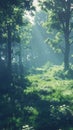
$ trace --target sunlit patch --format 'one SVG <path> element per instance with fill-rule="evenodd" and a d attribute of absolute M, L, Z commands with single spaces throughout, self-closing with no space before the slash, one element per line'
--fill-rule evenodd
<path fill-rule="evenodd" d="M 3 60 L 5 60 L 5 58 L 3 57 L 0 58 Z"/>
<path fill-rule="evenodd" d="M 38 0 L 34 0 L 33 3 L 34 8 L 35 7 L 37 12 L 40 11 L 40 8 Z"/>
<path fill-rule="evenodd" d="M 26 11 L 24 18 L 25 16 L 27 20 L 33 25 L 34 25 L 34 12 L 28 11 Z"/>
<path fill-rule="evenodd" d="M 36 12 L 39 12 L 40 10 L 40 8 L 38 0 L 33 0 L 33 6 L 34 6 L 36 11 L 32 10 L 28 11 L 27 10 L 24 12 L 24 16 L 23 17 L 27 19 L 33 26 L 35 24 L 34 20 L 35 22 L 35 18 Z"/>

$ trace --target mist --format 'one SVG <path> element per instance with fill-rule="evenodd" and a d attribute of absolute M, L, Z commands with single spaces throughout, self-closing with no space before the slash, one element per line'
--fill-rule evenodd
<path fill-rule="evenodd" d="M 19 0 L 15 1 L 11 0 L 2 0 L 0 3 L 0 130 L 73 130 L 73 2 L 68 0 L 63 1 L 59 0 L 48 1 L 38 0 Z"/>
<path fill-rule="evenodd" d="M 31 34 L 32 36 L 30 44 L 30 66 L 39 67 L 40 67 L 47 63 L 47 62 L 51 62 L 53 64 L 58 65 L 62 64 L 63 60 L 63 58 L 62 54 L 59 54 L 53 51 L 51 47 L 46 43 L 45 42 L 46 38 L 50 37 L 51 36 L 46 33 L 46 29 L 42 26 L 43 22 L 45 22 L 45 21 L 47 17 L 45 13 L 43 12 L 39 12 L 41 13 L 36 13 L 35 20 L 34 19 L 35 23 L 32 28 L 32 32 Z"/>

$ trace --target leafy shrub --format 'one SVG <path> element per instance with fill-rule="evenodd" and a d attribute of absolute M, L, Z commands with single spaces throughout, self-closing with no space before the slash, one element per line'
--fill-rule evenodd
<path fill-rule="evenodd" d="M 66 71 L 63 69 L 57 69 L 54 71 L 54 75 L 55 79 L 73 79 L 73 69 L 66 70 Z"/>

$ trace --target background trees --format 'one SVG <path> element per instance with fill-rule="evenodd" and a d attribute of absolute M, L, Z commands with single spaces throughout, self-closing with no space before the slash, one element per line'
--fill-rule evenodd
<path fill-rule="evenodd" d="M 43 0 L 45 1 L 41 4 L 43 9 L 47 12 L 48 18 L 45 24 L 46 27 L 48 32 L 50 33 L 50 31 L 54 32 L 56 34 L 53 34 L 54 38 L 54 40 L 52 40 L 52 37 L 47 39 L 47 41 L 50 45 L 51 44 L 52 47 L 57 49 L 57 51 L 61 51 L 64 55 L 64 67 L 66 70 L 69 69 L 69 62 L 70 52 L 70 48 L 73 42 L 72 40 L 73 26 L 73 1 L 71 0 L 51 0 L 53 1 L 49 0 L 49 1 L 47 0 Z M 64 37 L 64 41 L 63 39 Z"/>
<path fill-rule="evenodd" d="M 21 128 L 23 123 L 24 107 L 24 88 L 29 84 L 28 80 L 25 79 L 25 77 L 21 71 L 23 67 L 24 66 L 20 66 L 20 64 L 22 61 L 21 53 L 22 49 L 21 50 L 22 46 L 21 47 L 22 42 L 21 38 L 24 39 L 23 48 L 26 47 L 26 44 L 29 43 L 30 39 L 30 27 L 27 20 L 22 18 L 25 14 L 25 10 L 30 10 L 32 7 L 32 0 L 30 1 L 24 0 L 26 1 L 20 0 L 15 1 L 11 0 L 7 0 L 7 1 L 4 0 L 0 2 L 0 111 L 0 129 L 3 130 L 3 129 L 6 130 L 11 129 L 9 130 L 15 129 L 19 129 Z M 22 30 L 24 29 L 24 38 L 22 35 L 21 30 Z M 25 37 L 29 36 L 28 37 L 28 38 Z M 25 29 L 27 28 L 28 30 Z M 22 28 L 23 26 L 23 29 Z"/>
<path fill-rule="evenodd" d="M 3 0 L 0 4 L 0 129 L 3 130 L 20 130 L 24 129 L 28 129 L 33 130 L 31 129 L 35 128 L 35 130 L 48 129 L 60 129 L 69 127 L 73 126 L 73 108 L 72 104 L 73 98 L 72 91 L 73 85 L 73 81 L 68 80 L 73 78 L 73 74 L 68 71 L 64 71 L 62 66 L 54 66 L 49 63 L 41 68 L 35 68 L 41 66 L 43 63 L 42 60 L 38 60 L 38 59 L 43 57 L 43 61 L 45 61 L 45 57 L 46 51 L 48 51 L 46 48 L 48 46 L 42 46 L 42 44 L 44 40 L 44 35 L 47 36 L 40 25 L 42 21 L 39 18 L 42 14 L 39 15 L 38 20 L 36 17 L 35 22 L 37 23 L 33 30 L 32 34 L 34 38 L 32 38 L 31 42 L 30 41 L 31 37 L 31 26 L 25 16 L 26 16 L 26 10 L 31 11 L 29 10 L 34 9 L 32 5 L 33 1 L 25 0 L 26 1 L 20 0 L 16 1 L 10 0 L 6 0 L 8 1 Z M 29 75 L 25 77 L 25 73 L 27 70 L 25 67 L 25 63 L 27 68 L 28 64 L 26 63 L 30 63 L 29 67 L 32 68 L 32 61 L 34 64 L 34 69 L 31 70 Z M 50 40 L 51 40 L 52 45 L 57 45 L 58 41 L 60 41 L 60 32 L 54 31 L 57 33 L 55 42 L 53 41 L 52 43 L 52 36 Z M 51 19 L 52 17 L 56 18 L 55 12 L 51 9 L 49 14 Z M 50 25 L 47 21 L 46 28 L 49 24 L 50 26 L 48 27 L 55 26 L 55 24 L 51 20 Z M 32 43 L 33 44 L 29 47 L 33 47 L 32 48 L 30 52 L 29 49 L 28 42 Z M 61 31 L 61 26 L 60 28 L 59 25 L 57 26 Z M 33 15 L 33 12 L 27 13 Z M 43 51 L 41 54 L 40 51 L 41 49 L 41 52 L 43 47 Z M 51 54 L 49 54 L 50 60 L 51 58 Z M 37 65 L 34 61 L 38 61 Z M 40 65 L 39 66 L 39 62 L 42 62 Z M 34 35 L 34 30 L 35 32 L 35 38 Z M 68 66 L 65 68 L 68 69 Z M 34 50 L 36 50 L 36 54 L 35 52 Z M 26 54 L 28 51 L 28 55 Z M 44 5 L 46 4 L 45 2 Z M 44 14 L 42 17 L 43 18 Z M 60 44 L 62 43 L 61 41 Z M 44 128 L 43 126 L 44 123 Z M 45 48 L 45 52 L 44 51 Z"/>
<path fill-rule="evenodd" d="M 0 22 L 1 28 L 1 42 L 2 46 L 6 46 L 5 48 L 7 49 L 6 54 L 7 52 L 7 65 L 10 72 L 11 70 L 11 60 L 12 56 L 10 55 L 12 55 L 12 51 L 11 46 L 12 48 L 12 43 L 16 41 L 19 42 L 20 42 L 20 36 L 19 36 L 20 34 L 18 33 L 20 29 L 20 27 L 24 24 L 26 27 L 27 23 L 26 21 L 23 22 L 22 16 L 23 16 L 25 12 L 24 11 L 24 10 L 32 8 L 31 7 L 31 1 L 27 1 L 29 2 L 25 1 L 26 2 L 21 1 L 20 0 L 15 2 L 9 0 L 7 1 L 2 1 L 0 6 L 1 6 L 0 10 L 1 16 Z"/>

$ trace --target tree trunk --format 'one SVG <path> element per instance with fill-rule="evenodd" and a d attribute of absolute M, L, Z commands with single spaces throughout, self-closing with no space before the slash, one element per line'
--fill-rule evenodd
<path fill-rule="evenodd" d="M 8 33 L 8 73 L 11 78 L 11 28 L 9 24 L 7 28 L 8 30 L 7 29 Z"/>
<path fill-rule="evenodd" d="M 65 47 L 64 60 L 64 66 L 65 70 L 68 70 L 69 68 L 69 61 L 70 47 L 70 43 L 69 39 L 70 35 L 70 25 L 71 11 L 71 1 L 69 0 L 66 2 L 66 6 L 67 6 L 65 9 L 65 20 L 63 24 L 65 25 L 64 28 L 65 42 Z"/>
<path fill-rule="evenodd" d="M 70 49 L 69 38 L 69 34 L 68 36 L 66 32 L 65 34 L 65 47 L 64 60 L 64 69 L 67 70 L 69 69 L 69 59 Z"/>
<path fill-rule="evenodd" d="M 19 50 L 20 48 L 19 53 L 19 71 L 20 69 L 19 74 L 22 75 L 23 74 L 23 70 L 22 59 L 21 53 L 22 51 L 21 47 L 21 43 L 19 43 Z"/>

